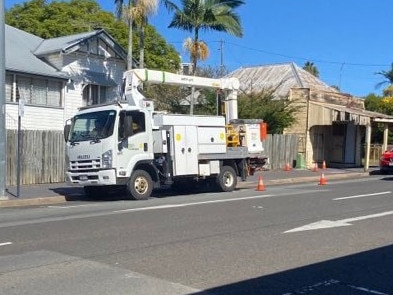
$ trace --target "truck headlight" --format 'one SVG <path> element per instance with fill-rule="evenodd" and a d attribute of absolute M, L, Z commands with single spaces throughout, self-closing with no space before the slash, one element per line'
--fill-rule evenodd
<path fill-rule="evenodd" d="M 102 168 L 112 168 L 112 150 L 110 150 L 106 151 L 106 152 L 102 154 Z"/>

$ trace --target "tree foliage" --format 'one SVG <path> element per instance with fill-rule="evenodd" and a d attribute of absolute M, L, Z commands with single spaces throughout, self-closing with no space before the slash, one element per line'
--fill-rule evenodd
<path fill-rule="evenodd" d="M 383 109 L 382 104 L 382 97 L 376 95 L 372 93 L 366 96 L 364 102 L 366 111 L 367 110 L 377 112 L 382 112 Z"/>
<path fill-rule="evenodd" d="M 305 70 L 313 75 L 318 78 L 319 76 L 319 71 L 317 67 L 315 66 L 313 62 L 308 61 L 304 64 L 303 69 Z"/>
<path fill-rule="evenodd" d="M 206 31 L 210 30 L 228 33 L 237 37 L 242 37 L 243 31 L 240 22 L 240 18 L 234 10 L 245 3 L 240 0 L 211 0 L 207 1 L 193 0 L 182 0 L 182 7 L 178 7 L 173 1 L 163 0 L 164 5 L 169 11 L 173 11 L 174 13 L 171 23 L 169 25 L 170 28 L 178 28 L 193 33 L 192 39 L 195 45 L 190 47 L 191 59 L 193 66 L 193 74 L 195 73 L 198 58 L 203 55 L 199 52 L 200 48 L 200 40 L 199 35 L 200 31 Z"/>
<path fill-rule="evenodd" d="M 109 12 L 103 11 L 95 0 L 81 0 L 59 1 L 32 0 L 14 6 L 5 12 L 5 20 L 7 24 L 40 37 L 46 39 L 70 35 L 90 31 L 99 28 L 105 29 L 123 48 L 127 48 L 128 38 L 127 26 L 124 22 L 116 20 L 115 16 Z M 146 57 L 146 66 L 153 69 L 158 69 L 172 71 L 179 68 L 180 62 L 180 58 L 174 47 L 168 44 L 162 36 L 158 34 L 154 27 L 147 26 L 145 47 L 148 52 L 145 53 Z M 132 43 L 139 51 L 139 43 L 136 35 Z"/>
<path fill-rule="evenodd" d="M 128 29 L 128 44 L 127 69 L 132 69 L 133 65 L 133 44 L 132 40 L 134 39 L 133 34 L 134 25 L 136 27 L 139 38 L 139 67 L 144 69 L 144 60 L 145 38 L 145 30 L 148 24 L 148 17 L 156 13 L 158 9 L 158 0 L 128 0 L 128 2 L 123 0 L 115 0 L 114 2 L 116 6 L 117 16 L 118 19 L 123 19 L 127 25 Z"/>
<path fill-rule="evenodd" d="M 265 89 L 259 92 L 253 92 L 249 94 L 243 93 L 238 98 L 238 108 L 239 118 L 246 119 L 261 119 L 268 124 L 269 133 L 274 134 L 279 134 L 283 133 L 284 129 L 289 127 L 296 122 L 296 115 L 298 111 L 298 107 L 295 103 L 295 101 L 275 98 L 274 93 L 274 89 Z"/>
<path fill-rule="evenodd" d="M 393 62 L 391 65 L 391 68 L 387 71 L 384 70 L 376 73 L 376 74 L 381 76 L 385 79 L 384 80 L 376 84 L 377 89 L 378 88 L 385 84 L 392 85 L 393 85 Z"/>

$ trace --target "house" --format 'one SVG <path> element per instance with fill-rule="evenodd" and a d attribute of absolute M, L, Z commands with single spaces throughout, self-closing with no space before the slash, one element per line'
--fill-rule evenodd
<path fill-rule="evenodd" d="M 116 100 L 119 95 L 123 72 L 126 68 L 126 51 L 103 29 L 63 37 L 48 39 L 43 39 L 10 26 L 6 25 L 5 29 L 6 99 L 6 129 L 17 129 L 19 116 L 23 116 L 21 120 L 22 129 L 57 130 L 63 130 L 64 122 L 74 114 L 79 107 Z"/>
<path fill-rule="evenodd" d="M 387 148 L 387 140 L 388 124 L 393 122 L 393 117 L 365 110 L 364 101 L 349 94 L 341 93 L 336 89 L 328 85 L 294 63 L 279 64 L 239 68 L 228 75 L 238 78 L 240 82 L 240 89 L 247 93 L 260 91 L 264 89 L 273 89 L 278 99 L 287 99 L 292 100 L 298 105 L 297 122 L 283 132 L 287 134 L 299 134 L 299 145 L 298 149 L 300 162 L 300 166 L 311 167 L 324 161 L 331 167 L 356 167 L 365 166 L 365 170 L 368 169 L 368 162 L 370 150 L 371 125 L 377 122 L 385 124 L 384 148 Z"/>

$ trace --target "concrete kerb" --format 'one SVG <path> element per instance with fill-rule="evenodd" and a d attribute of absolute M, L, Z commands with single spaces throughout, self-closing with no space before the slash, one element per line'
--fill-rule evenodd
<path fill-rule="evenodd" d="M 16 199 L 0 200 L 0 208 L 13 207 L 34 206 L 59 204 L 67 202 L 66 197 L 64 196 L 54 196 L 50 197 L 42 197 L 27 199 Z"/>
<path fill-rule="evenodd" d="M 320 179 L 320 174 L 315 176 L 310 176 L 300 177 L 288 178 L 269 180 L 263 180 L 265 186 L 273 185 L 290 184 L 303 183 L 314 182 L 318 183 Z M 368 172 L 355 173 L 351 172 L 352 173 L 334 174 L 324 174 L 328 181 L 331 180 L 345 179 L 362 177 L 366 177 L 371 174 Z M 236 188 L 240 189 L 255 188 L 258 184 L 255 182 L 245 181 L 247 182 L 239 182 Z"/>

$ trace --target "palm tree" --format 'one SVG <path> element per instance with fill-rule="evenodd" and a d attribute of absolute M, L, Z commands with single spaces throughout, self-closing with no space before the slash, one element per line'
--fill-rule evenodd
<path fill-rule="evenodd" d="M 319 76 L 319 72 L 317 68 L 314 64 L 315 63 L 311 62 L 308 61 L 304 64 L 303 69 L 305 70 L 313 75 L 318 78 Z"/>
<path fill-rule="evenodd" d="M 199 32 L 202 30 L 206 31 L 211 30 L 228 33 L 237 37 L 242 37 L 243 33 L 239 16 L 234 11 L 234 9 L 245 3 L 244 1 L 238 0 L 181 0 L 183 8 L 179 8 L 173 1 L 166 0 L 162 0 L 166 8 L 170 11 L 174 11 L 174 16 L 168 28 L 177 28 L 194 33 L 193 39 L 194 45 L 194 49 L 198 49 L 199 41 Z M 193 50 L 195 54 L 191 54 L 193 68 L 191 73 L 195 74 L 198 57 L 198 50 Z"/>
<path fill-rule="evenodd" d="M 134 23 L 138 29 L 140 50 L 139 65 L 140 69 L 144 67 L 144 30 L 148 23 L 148 17 L 155 13 L 158 8 L 158 0 L 128 0 L 128 4 L 124 5 L 124 0 L 115 0 L 116 9 L 118 18 L 124 18 L 127 23 L 129 28 L 128 43 L 127 65 L 127 69 L 132 69 L 133 64 L 133 60 L 132 56 L 133 48 L 132 43 L 133 29 Z"/>
<path fill-rule="evenodd" d="M 194 42 L 194 40 L 190 37 L 183 42 L 183 49 L 189 53 L 190 54 L 190 58 L 192 61 L 195 57 L 196 60 L 205 60 L 208 58 L 209 54 L 209 50 L 207 44 L 203 41 Z M 192 71 L 193 73 L 196 71 Z"/>
<path fill-rule="evenodd" d="M 393 85 L 393 62 L 391 65 L 391 69 L 388 71 L 382 71 L 375 73 L 378 75 L 379 75 L 383 76 L 385 80 L 381 82 L 377 83 L 376 87 L 378 88 L 387 83 L 388 83 L 390 87 L 390 85 Z"/>

